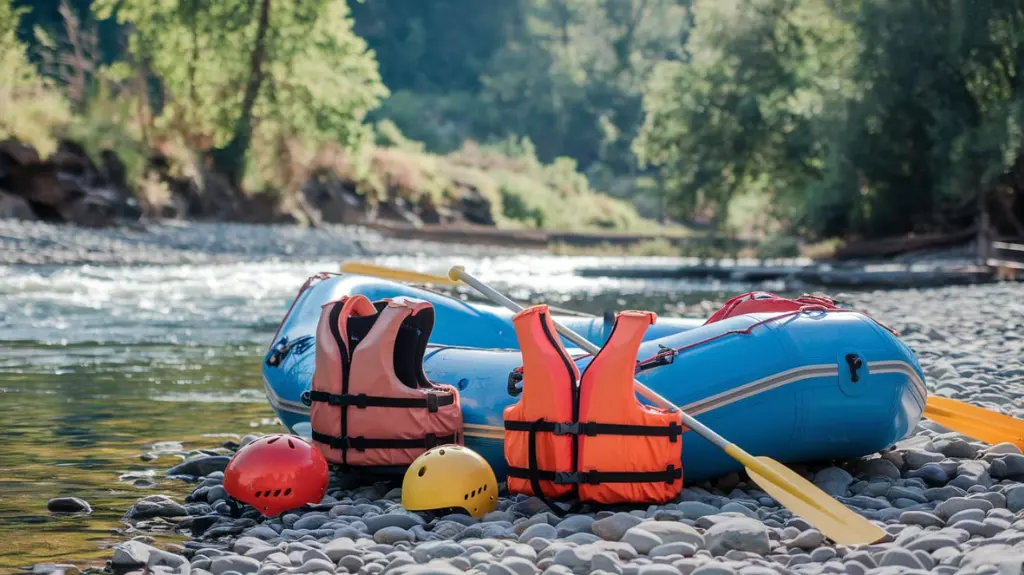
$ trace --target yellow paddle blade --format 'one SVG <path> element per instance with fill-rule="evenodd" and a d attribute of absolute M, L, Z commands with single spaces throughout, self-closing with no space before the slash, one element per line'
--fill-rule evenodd
<path fill-rule="evenodd" d="M 950 429 L 978 440 L 993 444 L 1007 442 L 1012 443 L 1024 450 L 1024 422 L 1004 414 L 949 398 L 938 396 L 928 396 L 924 415 L 933 421 Z"/>
<path fill-rule="evenodd" d="M 439 276 L 369 264 L 354 262 L 349 262 L 341 265 L 341 272 L 395 280 L 412 283 L 447 285 L 451 286 L 460 283 L 443 276 Z"/>
<path fill-rule="evenodd" d="M 750 478 L 769 495 L 792 512 L 805 520 L 826 536 L 839 544 L 851 545 L 876 543 L 885 537 L 886 533 L 882 528 L 856 513 L 786 466 L 766 456 L 751 456 L 734 444 L 729 444 L 725 451 L 744 464 Z"/>

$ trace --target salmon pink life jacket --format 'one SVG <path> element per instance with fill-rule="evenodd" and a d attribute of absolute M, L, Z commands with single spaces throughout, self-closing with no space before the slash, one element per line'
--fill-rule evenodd
<path fill-rule="evenodd" d="M 309 397 L 313 444 L 320 449 L 328 461 L 346 468 L 371 468 L 401 473 L 417 456 L 437 445 L 462 442 L 463 423 L 458 391 L 454 387 L 431 383 L 422 371 L 422 362 L 434 320 L 433 306 L 427 301 L 403 297 L 372 303 L 365 296 L 356 295 L 329 302 L 322 307 L 316 334 L 315 368 Z"/>
<path fill-rule="evenodd" d="M 571 498 L 605 504 L 626 503 L 664 503 L 678 496 L 682 487 L 682 415 L 642 404 L 635 396 L 633 380 L 637 351 L 648 326 L 657 320 L 654 312 L 626 311 L 617 314 L 611 336 L 581 375 L 556 334 L 547 305 L 536 305 L 514 315 L 513 322 L 523 356 L 523 390 L 518 402 L 505 408 L 505 457 L 509 467 L 507 485 L 510 492 L 538 496 L 557 513 L 565 513 L 550 501 Z"/>

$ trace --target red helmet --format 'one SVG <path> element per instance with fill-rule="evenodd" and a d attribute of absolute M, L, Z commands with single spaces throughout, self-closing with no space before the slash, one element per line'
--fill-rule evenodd
<path fill-rule="evenodd" d="M 225 470 L 223 486 L 231 497 L 254 506 L 265 516 L 273 516 L 306 504 L 319 503 L 324 497 L 329 481 L 328 465 L 322 453 L 297 436 L 281 434 L 275 434 L 262 437 L 239 449 L 229 462 Z"/>

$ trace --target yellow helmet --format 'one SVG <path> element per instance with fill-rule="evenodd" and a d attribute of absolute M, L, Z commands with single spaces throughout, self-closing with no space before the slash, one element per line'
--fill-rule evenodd
<path fill-rule="evenodd" d="M 473 518 L 479 518 L 496 508 L 498 498 L 496 477 L 491 467 L 479 454 L 467 448 L 453 444 L 435 447 L 423 453 L 411 463 L 404 476 L 402 487 L 402 506 L 409 511 L 425 511 L 460 508 Z"/>

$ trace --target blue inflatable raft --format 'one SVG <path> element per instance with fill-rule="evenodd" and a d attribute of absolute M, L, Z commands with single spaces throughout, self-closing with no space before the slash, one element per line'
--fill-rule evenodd
<path fill-rule="evenodd" d="M 772 314 L 742 315 L 704 326 L 701 320 L 661 318 L 649 329 L 637 360 L 648 359 L 666 348 L 683 349 L 670 362 L 639 373 L 637 379 L 749 453 L 768 456 L 783 462 L 844 460 L 875 453 L 906 437 L 922 416 L 927 394 L 924 375 L 913 352 L 899 339 L 862 314 L 821 311 L 794 315 Z M 424 372 L 430 380 L 459 388 L 465 423 L 465 444 L 486 458 L 502 482 L 506 465 L 503 453 L 503 408 L 517 400 L 509 375 L 523 363 L 508 309 L 473 304 L 428 290 L 365 276 L 341 275 L 318 281 L 298 296 L 263 361 L 262 373 L 269 402 L 285 426 L 298 435 L 310 437 L 309 410 L 300 397 L 310 388 L 315 358 L 314 336 L 322 304 L 346 295 L 362 294 L 372 301 L 402 295 L 429 300 L 435 308 L 435 323 L 424 359 Z M 741 468 L 740 464 L 690 430 L 683 435 L 684 482 L 716 477 Z M 611 323 L 600 317 L 561 315 L 554 319 L 601 346 L 610 332 Z M 585 355 L 583 351 L 563 340 L 571 356 Z M 591 358 L 585 357 L 576 361 L 581 371 Z M 748 328 L 760 323 L 746 334 L 727 333 Z"/>

